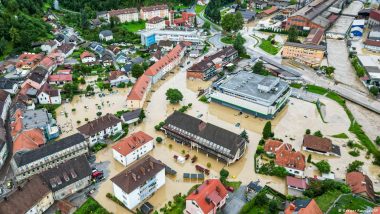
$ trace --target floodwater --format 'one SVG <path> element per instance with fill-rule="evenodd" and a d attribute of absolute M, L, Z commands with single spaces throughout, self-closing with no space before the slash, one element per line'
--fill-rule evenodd
<path fill-rule="evenodd" d="M 211 163 L 210 174 L 207 178 L 217 178 L 220 170 L 224 167 L 230 171 L 229 180 L 242 181 L 243 184 L 247 184 L 251 181 L 261 180 L 261 185 L 268 185 L 282 193 L 286 193 L 286 185 L 284 179 L 256 174 L 254 170 L 254 154 L 262 134 L 261 133 L 266 121 L 246 114 L 239 115 L 238 111 L 213 103 L 208 104 L 198 101 L 198 89 L 206 89 L 211 83 L 198 80 L 186 80 L 186 67 L 170 74 L 152 88 L 152 93 L 148 98 L 145 109 L 146 117 L 141 125 L 130 127 L 129 134 L 141 130 L 154 137 L 160 136 L 164 139 L 162 143 L 157 145 L 150 155 L 166 164 L 178 172 L 176 177 L 166 177 L 166 184 L 148 200 L 157 210 L 179 193 L 186 193 L 198 181 L 189 182 L 182 179 L 183 172 L 196 173 L 195 166 L 197 164 L 204 166 Z M 160 132 L 155 131 L 154 126 L 162 121 L 175 110 L 192 102 L 192 106 L 186 113 L 195 117 L 199 116 L 203 120 L 237 133 L 247 130 L 250 142 L 246 153 L 240 161 L 228 166 L 193 150 L 188 147 L 175 143 Z M 344 132 L 352 138 L 354 137 L 348 131 L 349 121 L 343 109 L 336 103 L 328 99 L 321 100 L 326 106 L 325 124 L 323 123 L 314 104 L 291 98 L 287 106 L 277 116 L 272 122 L 276 138 L 282 138 L 284 142 L 291 143 L 297 151 L 301 148 L 303 135 L 308 127 L 313 132 L 319 130 L 327 136 Z M 103 113 L 117 111 L 125 108 L 125 99 L 128 89 L 123 89 L 117 94 L 109 95 L 103 98 L 96 97 L 92 98 L 75 98 L 72 103 L 63 105 L 58 111 L 65 111 L 69 114 L 68 118 L 59 114 L 58 120 L 61 124 L 70 119 L 73 126 L 77 126 L 75 118 L 82 118 L 87 117 L 91 119 L 95 118 L 97 110 L 95 103 L 110 101 L 110 106 L 104 106 Z M 97 161 L 109 162 L 110 177 L 100 184 L 99 190 L 94 195 L 95 199 L 99 201 L 106 209 L 114 213 L 128 213 L 128 211 L 107 198 L 106 193 L 113 193 L 112 185 L 109 179 L 125 168 L 112 157 L 111 145 L 97 153 Z M 337 177 L 343 177 L 344 168 L 353 160 L 341 146 L 343 154 L 341 158 L 320 157 L 313 155 L 313 160 L 328 159 L 331 165 L 337 168 Z M 166 100 L 165 92 L 170 88 L 178 88 L 185 97 L 180 104 L 172 105 Z M 173 155 L 183 155 L 183 151 L 191 156 L 195 155 L 199 158 L 193 165 L 189 159 L 183 165 L 174 161 Z M 379 172 L 379 167 L 373 170 L 369 160 L 359 157 L 367 163 L 364 170 L 374 179 Z M 316 174 L 315 170 L 307 170 L 308 175 L 312 176 Z M 333 139 L 334 143 L 341 145 L 346 142 Z M 84 105 L 90 105 L 91 109 L 83 110 Z M 78 109 L 73 114 L 70 109 L 74 107 Z M 235 125 L 240 122 L 240 126 Z M 168 148 L 171 143 L 172 148 Z"/>

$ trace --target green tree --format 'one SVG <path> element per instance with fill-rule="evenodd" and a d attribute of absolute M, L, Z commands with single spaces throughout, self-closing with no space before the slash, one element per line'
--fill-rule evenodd
<path fill-rule="evenodd" d="M 356 160 L 351 163 L 349 165 L 347 169 L 347 172 L 359 171 L 360 169 L 364 164 L 364 162 Z"/>
<path fill-rule="evenodd" d="M 259 62 L 256 62 L 254 66 L 252 68 L 253 73 L 256 73 L 257 74 L 266 76 L 270 74 L 269 73 L 265 68 L 262 61 L 257 61 Z"/>
<path fill-rule="evenodd" d="M 326 75 L 330 76 L 334 73 L 335 69 L 335 67 L 331 66 L 321 66 L 321 70 L 323 70 L 326 74 Z"/>
<path fill-rule="evenodd" d="M 224 31 L 229 32 L 229 33 L 233 30 L 234 30 L 235 15 L 231 13 L 229 13 L 225 15 L 222 20 L 221 25 Z"/>
<path fill-rule="evenodd" d="M 244 46 L 245 40 L 241 35 L 239 32 L 238 35 L 237 35 L 235 40 L 233 44 L 234 48 L 238 51 L 239 55 L 239 56 L 243 56 L 246 55 L 246 50 Z"/>
<path fill-rule="evenodd" d="M 298 30 L 293 26 L 291 26 L 288 31 L 288 37 L 287 41 L 290 42 L 294 42 L 299 43 L 300 41 L 298 39 Z"/>
<path fill-rule="evenodd" d="M 371 93 L 372 94 L 375 96 L 378 96 L 379 92 L 379 88 L 376 86 L 371 86 L 369 90 Z"/>
<path fill-rule="evenodd" d="M 248 134 L 246 130 L 243 130 L 240 135 L 241 137 L 247 141 L 249 141 L 249 139 Z"/>
<path fill-rule="evenodd" d="M 311 134 L 311 130 L 310 129 L 306 129 L 305 134 L 310 135 Z"/>
<path fill-rule="evenodd" d="M 234 32 L 237 32 L 243 28 L 244 24 L 244 19 L 241 13 L 242 12 L 237 12 L 234 16 L 233 22 L 232 29 Z"/>
<path fill-rule="evenodd" d="M 325 160 L 320 160 L 322 161 L 317 162 L 315 165 L 321 173 L 329 173 L 331 170 L 330 164 Z"/>
<path fill-rule="evenodd" d="M 203 29 L 207 31 L 208 30 L 210 30 L 211 26 L 210 22 L 207 21 L 206 20 L 202 26 Z"/>
<path fill-rule="evenodd" d="M 323 137 L 323 133 L 322 135 L 321 131 L 317 130 L 319 131 L 314 132 L 313 135 L 319 137 Z"/>
<path fill-rule="evenodd" d="M 146 117 L 145 113 L 146 112 L 142 109 L 139 116 L 139 120 L 140 122 Z"/>
<path fill-rule="evenodd" d="M 262 206 L 267 204 L 269 201 L 269 199 L 264 192 L 259 192 L 261 193 L 258 193 L 254 199 L 255 200 L 255 204 L 258 205 Z"/>
<path fill-rule="evenodd" d="M 287 176 L 288 174 L 287 170 L 283 167 L 281 166 L 277 166 L 273 168 L 270 174 L 274 176 L 280 177 L 283 178 Z"/>
<path fill-rule="evenodd" d="M 269 206 L 269 211 L 271 211 L 271 213 L 275 213 L 278 209 L 279 203 L 279 201 L 275 199 L 274 200 L 270 200 L 269 204 L 268 208 Z"/>
<path fill-rule="evenodd" d="M 297 4 L 297 0 L 290 0 L 289 4 L 290 2 L 290 5 L 294 5 Z"/>
<path fill-rule="evenodd" d="M 166 92 L 166 100 L 169 100 L 171 104 L 179 103 L 179 102 L 183 100 L 183 96 L 181 92 L 177 89 L 169 88 Z"/>
<path fill-rule="evenodd" d="M 14 27 L 12 27 L 11 29 L 10 27 L 9 35 L 10 33 L 11 41 L 15 44 L 19 44 L 21 39 L 21 37 L 18 30 Z"/>
<path fill-rule="evenodd" d="M 272 130 L 271 121 L 268 121 L 265 125 L 263 129 L 263 133 L 262 131 L 263 137 L 265 139 L 267 139 L 273 136 Z"/>
<path fill-rule="evenodd" d="M 135 78 L 139 78 L 144 72 L 144 71 L 143 67 L 139 64 L 133 64 L 131 69 L 132 75 Z"/>
<path fill-rule="evenodd" d="M 311 163 L 312 161 L 312 156 L 313 155 L 309 154 L 307 160 L 308 163 Z"/>
<path fill-rule="evenodd" d="M 229 175 L 229 171 L 223 168 L 220 170 L 220 179 L 222 180 L 223 178 L 224 182 L 228 177 Z"/>
<path fill-rule="evenodd" d="M 380 146 L 380 136 L 377 136 L 375 140 L 375 143 Z"/>
<path fill-rule="evenodd" d="M 156 140 L 156 142 L 161 143 L 163 139 L 161 137 L 157 137 Z"/>

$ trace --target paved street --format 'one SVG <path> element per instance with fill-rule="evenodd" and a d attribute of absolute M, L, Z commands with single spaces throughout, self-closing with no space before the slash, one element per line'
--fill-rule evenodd
<path fill-rule="evenodd" d="M 245 195 L 245 191 L 246 187 L 245 185 L 241 185 L 237 190 L 232 193 L 229 193 L 229 198 L 227 199 L 225 207 L 222 209 L 222 213 L 227 214 L 234 214 L 239 213 L 239 212 L 246 202 Z"/>

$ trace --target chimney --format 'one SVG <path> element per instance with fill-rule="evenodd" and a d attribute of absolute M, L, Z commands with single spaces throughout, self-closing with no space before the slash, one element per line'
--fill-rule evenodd
<path fill-rule="evenodd" d="M 137 181 L 136 174 L 132 173 L 132 178 L 135 180 L 133 181 Z"/>
<path fill-rule="evenodd" d="M 210 198 L 208 197 L 205 198 L 205 199 L 208 204 L 212 203 L 211 202 Z"/>
<path fill-rule="evenodd" d="M 140 170 L 141 171 L 144 176 L 145 174 L 145 168 L 141 167 Z"/>
<path fill-rule="evenodd" d="M 149 164 L 152 170 L 154 167 L 154 166 L 153 162 L 150 161 Z"/>

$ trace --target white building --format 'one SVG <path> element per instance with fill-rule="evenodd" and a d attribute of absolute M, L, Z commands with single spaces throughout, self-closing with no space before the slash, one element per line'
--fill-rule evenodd
<path fill-rule="evenodd" d="M 116 86 L 120 84 L 121 83 L 127 83 L 131 81 L 131 80 L 124 72 L 120 71 L 111 71 L 109 78 L 110 84 L 112 86 Z"/>
<path fill-rule="evenodd" d="M 82 64 L 83 63 L 91 63 L 96 61 L 96 58 L 94 54 L 87 51 L 83 52 L 80 56 Z"/>
<path fill-rule="evenodd" d="M 150 30 L 141 32 L 141 44 L 146 46 L 148 47 L 153 44 L 160 42 L 158 41 L 167 40 L 177 42 L 185 41 L 197 44 L 202 43 L 205 39 L 206 38 L 202 37 L 200 32 L 196 30 L 167 30 L 164 29 L 160 30 Z"/>
<path fill-rule="evenodd" d="M 157 160 L 150 156 L 146 156 L 135 163 L 111 179 L 113 185 L 113 189 L 115 197 L 119 200 L 129 209 L 134 209 L 138 205 L 146 200 L 160 188 L 165 184 L 165 166 L 162 162 Z"/>
<path fill-rule="evenodd" d="M 156 16 L 158 17 L 153 17 L 151 20 L 150 18 L 146 24 L 146 30 L 158 30 L 163 29 L 167 26 L 165 24 L 165 20 L 163 18 Z"/>
<path fill-rule="evenodd" d="M 45 83 L 40 89 L 37 95 L 38 101 L 41 104 L 61 104 L 61 99 L 60 90 L 51 88 L 51 86 L 47 83 Z"/>
<path fill-rule="evenodd" d="M 9 93 L 4 90 L 1 90 L 0 88 L 0 102 L 1 118 L 4 122 L 6 120 L 9 108 L 11 104 L 11 97 Z"/>
<path fill-rule="evenodd" d="M 133 110 L 122 114 L 121 118 L 123 121 L 123 123 L 128 124 L 133 124 L 138 122 L 140 118 L 140 116 L 143 110 L 140 108 Z"/>
<path fill-rule="evenodd" d="M 154 17 L 158 17 L 163 18 L 168 17 L 169 13 L 169 10 L 168 5 L 155 5 L 157 6 L 152 6 L 142 7 L 140 11 L 140 19 L 144 20 L 148 20 Z"/>
<path fill-rule="evenodd" d="M 119 142 L 112 147 L 113 155 L 114 159 L 115 159 L 123 165 L 126 166 L 131 164 L 135 161 L 142 157 L 146 154 L 152 150 L 153 150 L 154 142 L 153 138 L 147 134 L 141 131 L 129 135 L 131 136 L 127 137 L 126 137 L 118 141 Z"/>
<path fill-rule="evenodd" d="M 116 17 L 119 19 L 120 23 L 130 22 L 135 21 L 135 22 L 139 20 L 139 13 L 137 9 L 138 8 L 125 8 L 127 9 L 112 10 L 108 12 L 110 18 L 111 17 Z"/>
<path fill-rule="evenodd" d="M 80 133 L 85 136 L 85 138 L 89 140 L 90 147 L 91 146 L 92 146 L 98 142 L 117 133 L 123 132 L 122 131 L 122 120 L 121 120 L 112 114 L 109 113 L 107 114 L 87 123 L 87 124 L 81 126 L 77 128 Z"/>
<path fill-rule="evenodd" d="M 50 53 L 58 47 L 59 43 L 57 41 L 53 40 L 50 40 L 41 45 L 41 50 L 47 53 L 48 54 Z"/>
<path fill-rule="evenodd" d="M 113 39 L 113 35 L 112 31 L 108 30 L 104 30 L 99 33 L 99 38 L 100 40 L 109 41 Z"/>

